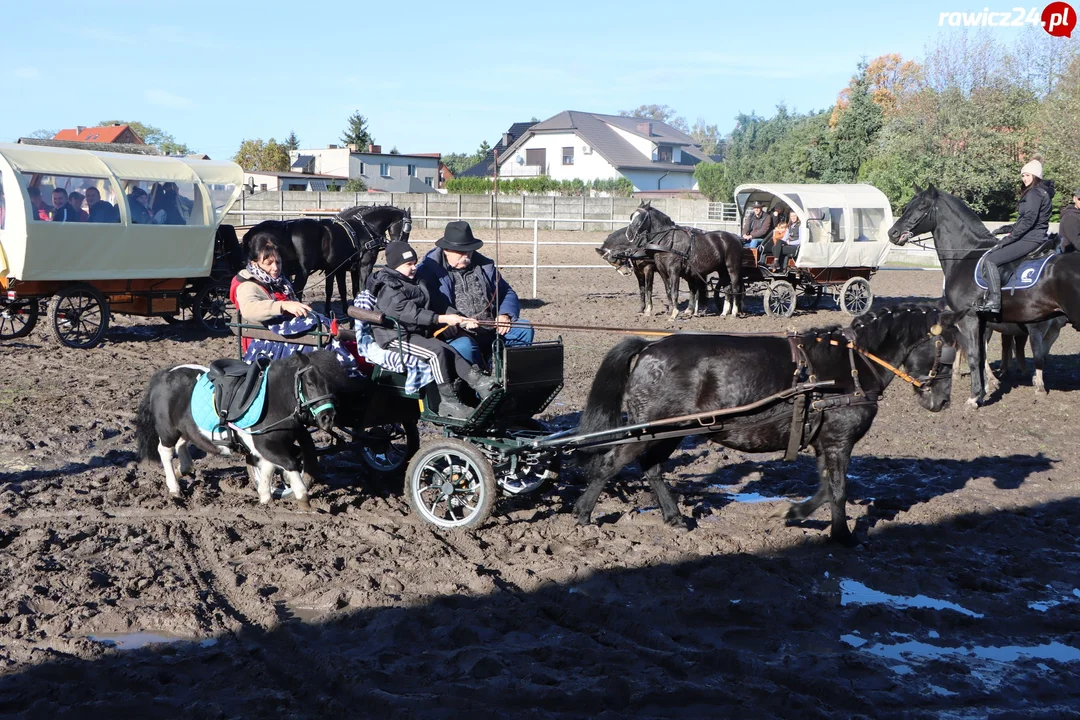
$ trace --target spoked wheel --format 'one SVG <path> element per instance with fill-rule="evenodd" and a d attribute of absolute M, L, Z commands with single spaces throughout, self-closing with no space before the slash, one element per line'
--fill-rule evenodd
<path fill-rule="evenodd" d="M 373 439 L 361 447 L 359 455 L 362 462 L 369 470 L 382 475 L 399 475 L 416 452 L 419 446 L 419 436 L 416 421 L 404 423 L 390 423 L 375 427 L 366 432 Z"/>
<path fill-rule="evenodd" d="M 229 285 L 208 284 L 195 295 L 194 316 L 200 327 L 209 333 L 217 335 L 225 335 L 229 333 L 228 324 L 236 310 L 229 296 Z"/>
<path fill-rule="evenodd" d="M 873 293 L 868 280 L 861 277 L 853 277 L 846 281 L 842 287 L 839 298 L 841 309 L 853 316 L 859 316 L 865 313 L 870 309 L 873 299 Z"/>
<path fill-rule="evenodd" d="M 766 312 L 769 316 L 786 317 L 791 317 L 794 313 L 796 301 L 796 292 L 794 286 L 788 281 L 775 281 L 766 290 L 764 296 L 764 304 Z"/>
<path fill-rule="evenodd" d="M 492 466 L 480 450 L 466 442 L 450 438 L 443 438 L 431 443 L 419 451 L 409 465 L 406 481 L 406 495 L 411 508 L 427 522 L 442 528 L 474 528 L 486 521 L 494 508 L 497 492 Z"/>
<path fill-rule="evenodd" d="M 107 302 L 101 292 L 89 284 L 78 283 L 61 289 L 50 300 L 47 313 L 50 335 L 58 342 L 68 347 L 79 349 L 87 349 L 96 346 L 103 338 L 107 330 L 110 318 L 110 312 Z"/>
<path fill-rule="evenodd" d="M 803 300 L 805 307 L 810 310 L 815 310 L 819 308 L 822 299 L 825 291 L 823 286 L 806 286 L 801 296 Z"/>
<path fill-rule="evenodd" d="M 186 288 L 182 295 L 177 298 L 177 310 L 175 314 L 159 316 L 169 325 L 178 325 L 185 324 L 194 319 L 194 310 L 197 296 Z"/>
<path fill-rule="evenodd" d="M 39 302 L 37 298 L 19 298 L 11 301 L 0 299 L 0 340 L 15 339 L 27 336 L 35 327 L 39 317 Z"/>

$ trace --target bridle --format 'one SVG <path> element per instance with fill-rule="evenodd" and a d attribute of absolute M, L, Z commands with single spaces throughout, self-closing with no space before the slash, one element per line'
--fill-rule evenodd
<path fill-rule="evenodd" d="M 267 433 L 288 422 L 295 419 L 306 425 L 317 425 L 319 416 L 323 413 L 334 409 L 333 394 L 329 393 L 307 398 L 304 391 L 303 376 L 313 368 L 309 365 L 297 370 L 294 379 L 294 397 L 296 404 L 291 414 L 265 427 L 255 430 L 244 430 L 251 435 L 259 435 Z"/>
<path fill-rule="evenodd" d="M 931 202 L 930 206 L 916 222 L 911 224 L 912 230 L 903 231 L 898 238 L 898 243 L 905 244 L 910 241 L 917 247 L 924 249 L 933 249 L 926 245 L 924 241 L 910 240 L 917 235 L 913 230 L 921 225 L 933 214 L 933 227 L 937 227 L 936 217 L 937 211 L 937 202 Z"/>
<path fill-rule="evenodd" d="M 940 324 L 935 324 L 930 329 L 927 335 L 909 349 L 908 355 L 928 342 L 933 342 L 935 346 L 935 354 L 933 363 L 926 375 L 915 377 L 910 374 L 857 345 L 852 328 L 847 328 L 843 331 L 846 339 L 852 368 L 851 372 L 860 394 L 858 372 L 854 364 L 854 354 L 857 353 L 870 362 L 884 368 L 900 379 L 910 384 L 920 392 L 928 391 L 935 381 L 942 378 L 951 378 L 953 365 L 956 359 L 956 347 L 952 344 L 947 345 L 942 337 L 943 329 Z M 831 345 L 840 346 L 840 342 L 834 339 L 827 340 Z M 818 342 L 823 342 L 824 338 L 817 338 Z"/>
<path fill-rule="evenodd" d="M 336 216 L 332 217 L 332 221 L 342 227 L 347 233 L 356 251 L 355 256 L 371 250 L 375 250 L 385 248 L 386 244 L 384 238 L 377 236 L 362 215 L 357 214 L 346 220 Z M 354 219 L 358 221 L 370 240 L 361 245 L 351 222 Z"/>

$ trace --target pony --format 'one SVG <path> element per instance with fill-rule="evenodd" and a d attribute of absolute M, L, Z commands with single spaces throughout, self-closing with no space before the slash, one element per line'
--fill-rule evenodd
<path fill-rule="evenodd" d="M 1080 323 L 1080 255 L 1072 253 L 1054 257 L 1049 262 L 1039 283 L 1028 289 L 1002 292 L 1002 311 L 1000 322 L 990 322 L 974 313 L 966 313 L 960 321 L 960 343 L 967 357 L 971 378 L 971 394 L 967 402 L 970 407 L 977 407 L 999 387 L 986 358 L 986 344 L 992 331 L 1010 335 L 1029 335 L 1036 368 L 1034 384 L 1038 392 L 1046 393 L 1043 372 L 1049 351 L 1066 321 Z M 959 198 L 933 186 L 923 190 L 915 185 L 916 195 L 887 233 L 892 243 L 903 247 L 913 236 L 930 233 L 945 276 L 944 295 L 949 307 L 958 312 L 967 310 L 983 291 L 974 282 L 975 268 L 979 260 L 997 241 L 973 211 Z"/>
<path fill-rule="evenodd" d="M 326 312 L 330 312 L 333 284 L 336 278 L 344 314 L 349 306 L 346 283 L 346 273 L 351 271 L 354 289 L 362 289 L 377 260 L 378 254 L 387 244 L 387 233 L 394 240 L 408 240 L 412 228 L 411 210 L 384 205 L 380 206 L 355 206 L 341 211 L 333 218 L 264 221 L 250 228 L 244 235 L 243 246 L 246 255 L 250 240 L 257 232 L 269 232 L 276 238 L 286 274 L 298 295 L 302 293 L 312 272 L 319 270 L 326 272 L 325 304 Z"/>
<path fill-rule="evenodd" d="M 639 246 L 643 245 L 666 283 L 673 321 L 678 315 L 679 280 L 685 278 L 690 287 L 691 297 L 689 311 L 691 315 L 703 314 L 707 305 L 707 278 L 714 271 L 720 274 L 719 286 L 726 286 L 724 307 L 719 314 L 740 314 L 739 301 L 743 293 L 741 274 L 743 243 L 741 237 L 721 231 L 707 233 L 696 229 L 676 225 L 669 216 L 651 205 L 651 201 L 643 201 L 632 215 L 627 231 L 627 238 L 630 243 Z"/>
<path fill-rule="evenodd" d="M 614 267 L 619 274 L 626 276 L 632 273 L 636 278 L 638 283 L 640 303 L 639 315 L 653 315 L 652 300 L 653 280 L 656 273 L 656 264 L 652 257 L 632 258 L 628 256 L 631 246 L 627 236 L 628 227 L 624 227 L 613 231 L 596 251 L 603 259 Z M 667 276 L 662 276 L 665 286 L 665 295 L 670 294 Z"/>
<path fill-rule="evenodd" d="M 271 480 L 275 471 L 281 470 L 300 508 L 309 511 L 308 489 L 317 464 L 315 448 L 306 426 L 311 423 L 328 432 L 333 428 L 336 416 L 335 398 L 346 391 L 348 378 L 333 354 L 321 351 L 309 354 L 298 354 L 270 363 L 267 371 L 265 409 L 259 422 L 246 430 L 235 430 L 241 444 L 239 450 L 245 455 L 249 473 L 255 481 L 260 502 L 264 504 L 271 500 Z M 163 466 L 167 491 L 172 498 L 180 500 L 181 490 L 172 462 L 178 458 L 180 475 L 193 475 L 193 464 L 188 445 L 192 445 L 212 454 L 230 455 L 232 449 L 212 443 L 211 437 L 197 426 L 191 411 L 192 392 L 197 380 L 208 368 L 196 365 L 181 365 L 157 371 L 150 380 L 139 405 L 136 418 L 136 441 L 139 460 L 146 462 L 157 456 Z M 301 472 L 310 475 L 306 483 Z"/>
<path fill-rule="evenodd" d="M 897 375 L 913 384 L 918 404 L 935 413 L 948 407 L 957 331 L 953 314 L 930 305 L 887 309 L 856 318 L 848 330 L 835 326 L 813 329 L 796 335 L 687 333 L 670 335 L 656 342 L 637 337 L 626 338 L 608 352 L 595 376 L 577 434 L 584 435 L 618 428 L 624 404 L 629 425 L 749 405 L 790 389 L 802 377 L 835 383 L 812 394 L 798 447 L 812 446 L 817 457 L 820 488 L 810 499 L 789 505 L 782 516 L 794 520 L 805 519 L 827 500 L 832 504 L 831 539 L 849 545 L 854 543 L 846 518 L 846 474 L 852 449 L 870 428 L 877 411 L 877 398 Z M 584 474 L 590 481 L 573 508 L 578 524 L 587 525 L 603 487 L 626 465 L 636 459 L 657 498 L 665 521 L 674 527 L 686 524 L 663 477 L 661 465 L 678 447 L 682 437 L 670 437 L 585 450 Z M 793 404 L 779 400 L 737 415 L 691 421 L 716 443 L 745 452 L 792 451 Z"/>

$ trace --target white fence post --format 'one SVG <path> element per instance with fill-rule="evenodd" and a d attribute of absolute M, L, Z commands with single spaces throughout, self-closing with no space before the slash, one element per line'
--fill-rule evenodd
<path fill-rule="evenodd" d="M 533 277 L 532 298 L 537 300 L 538 294 L 538 251 L 539 247 L 538 240 L 538 219 L 533 219 L 533 266 L 532 271 Z"/>

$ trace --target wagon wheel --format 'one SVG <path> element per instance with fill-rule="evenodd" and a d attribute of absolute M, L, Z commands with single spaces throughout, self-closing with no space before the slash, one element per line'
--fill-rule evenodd
<path fill-rule="evenodd" d="M 803 298 L 805 307 L 810 310 L 814 310 L 818 309 L 825 292 L 824 287 L 817 285 L 805 287 L 801 296 Z"/>
<path fill-rule="evenodd" d="M 839 303 L 842 310 L 853 316 L 859 316 L 865 313 L 870 309 L 873 299 L 873 294 L 868 280 L 861 277 L 853 277 L 846 281 L 840 291 Z"/>
<path fill-rule="evenodd" d="M 0 340 L 16 339 L 27 336 L 35 328 L 39 315 L 39 302 L 37 298 L 19 298 L 11 301 L 0 299 Z"/>
<path fill-rule="evenodd" d="M 108 328 L 110 317 L 110 312 L 107 301 L 101 292 L 91 285 L 83 283 L 78 283 L 64 288 L 57 292 L 49 302 L 47 314 L 50 334 L 56 341 L 68 347 L 79 349 L 91 348 L 100 343 Z"/>
<path fill-rule="evenodd" d="M 219 335 L 224 335 L 229 333 L 228 323 L 232 322 L 232 317 L 235 311 L 235 307 L 229 297 L 229 285 L 207 284 L 196 294 L 194 306 L 194 316 L 200 327 L 209 333 Z"/>
<path fill-rule="evenodd" d="M 557 452 L 543 455 L 519 455 L 516 463 L 493 461 L 497 485 L 504 495 L 511 496 L 524 495 L 534 493 L 559 477 L 562 469 L 562 455 Z M 550 434 L 552 430 L 544 423 L 534 418 L 518 418 L 511 423 L 510 428 Z"/>
<path fill-rule="evenodd" d="M 441 438 L 422 448 L 410 462 L 406 479 L 406 494 L 410 507 L 424 520 L 441 528 L 474 528 L 486 521 L 494 508 L 497 492 L 496 483 L 492 466 L 480 450 L 466 442 L 451 438 Z"/>
<path fill-rule="evenodd" d="M 398 475 L 416 452 L 419 446 L 419 434 L 415 420 L 403 423 L 389 423 L 372 428 L 366 433 L 375 440 L 361 447 L 359 456 L 364 465 L 374 473 L 382 475 Z"/>
<path fill-rule="evenodd" d="M 789 281 L 774 281 L 766 290 L 764 296 L 764 304 L 766 312 L 769 316 L 790 317 L 794 314 L 796 300 L 796 290 Z"/>
<path fill-rule="evenodd" d="M 197 295 L 189 288 L 185 288 L 181 295 L 177 299 L 177 309 L 176 313 L 168 315 L 161 315 L 162 319 L 168 324 L 173 325 L 185 324 L 194 319 L 194 312 Z"/>

